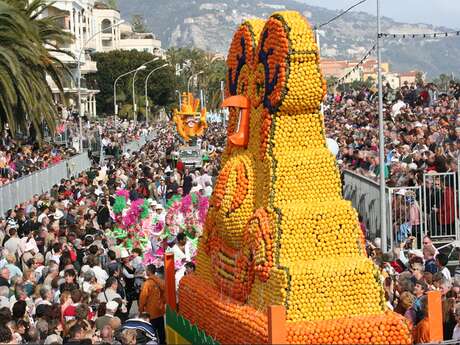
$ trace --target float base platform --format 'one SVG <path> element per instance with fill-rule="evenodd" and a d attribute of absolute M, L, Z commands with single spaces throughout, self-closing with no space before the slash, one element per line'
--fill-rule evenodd
<path fill-rule="evenodd" d="M 269 330 L 267 312 L 259 310 L 230 298 L 217 291 L 212 284 L 193 274 L 182 278 L 179 290 L 179 314 L 170 311 L 169 320 L 177 319 L 175 326 L 167 320 L 169 344 L 179 343 L 236 344 L 260 344 L 269 343 Z M 334 320 L 316 321 L 288 322 L 271 327 L 278 332 L 284 332 L 286 343 L 299 344 L 412 344 L 411 327 L 403 316 L 389 311 L 377 315 L 352 317 Z M 185 325 L 181 330 L 180 324 Z"/>

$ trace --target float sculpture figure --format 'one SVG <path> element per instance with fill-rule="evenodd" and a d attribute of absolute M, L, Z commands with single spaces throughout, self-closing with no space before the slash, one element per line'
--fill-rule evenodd
<path fill-rule="evenodd" d="M 215 186 L 197 256 L 197 272 L 182 279 L 179 289 L 180 314 L 220 343 L 267 343 L 267 306 L 282 305 L 286 308 L 287 342 L 316 344 L 333 343 L 398 343 L 411 343 L 410 327 L 403 317 L 386 310 L 384 293 L 378 269 L 366 256 L 364 240 L 357 219 L 357 214 L 349 202 L 342 199 L 340 176 L 334 158 L 327 148 L 320 105 L 325 93 L 325 84 L 319 68 L 319 53 L 310 25 L 298 12 L 277 12 L 267 20 L 249 20 L 243 23 L 235 33 L 228 56 L 228 72 L 224 105 L 230 108 L 227 146 L 223 157 L 222 168 Z"/>
<path fill-rule="evenodd" d="M 200 110 L 200 100 L 194 98 L 191 93 L 184 93 L 182 97 L 182 104 L 180 110 L 174 110 L 173 116 L 173 120 L 176 125 L 177 130 L 180 136 L 187 142 L 192 139 L 202 136 L 207 128 L 206 115 L 206 109 L 202 106 Z"/>

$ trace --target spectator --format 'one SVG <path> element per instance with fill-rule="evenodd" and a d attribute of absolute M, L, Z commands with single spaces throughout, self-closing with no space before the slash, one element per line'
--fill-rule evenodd
<path fill-rule="evenodd" d="M 149 315 L 152 326 L 157 333 L 158 339 L 160 344 L 165 344 L 164 316 L 165 310 L 165 289 L 164 282 L 156 276 L 156 268 L 152 263 L 146 267 L 147 279 L 142 288 L 139 300 L 139 312 L 141 313 L 145 312 Z"/>
<path fill-rule="evenodd" d="M 449 269 L 446 267 L 448 262 L 448 256 L 442 253 L 440 253 L 436 255 L 436 263 L 438 267 L 439 272 L 441 272 L 447 281 L 451 281 L 451 275 Z"/>

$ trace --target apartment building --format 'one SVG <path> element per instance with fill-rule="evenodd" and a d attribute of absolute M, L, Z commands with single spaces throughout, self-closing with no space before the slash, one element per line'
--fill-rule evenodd
<path fill-rule="evenodd" d="M 75 38 L 73 42 L 67 46 L 61 47 L 72 53 L 74 57 L 61 53 L 55 53 L 55 56 L 67 65 L 71 71 L 72 75 L 64 81 L 64 96 L 70 108 L 74 111 L 78 111 L 78 90 L 77 86 L 78 74 L 78 59 L 80 60 L 81 72 L 81 112 L 88 116 L 96 116 L 96 101 L 95 96 L 99 92 L 95 86 L 88 84 L 85 77 L 87 74 L 97 72 L 97 67 L 95 62 L 91 60 L 89 53 L 87 44 L 90 37 L 95 33 L 97 29 L 95 25 L 93 16 L 94 0 L 56 0 L 52 2 L 45 15 L 61 17 L 60 22 L 61 28 L 73 34 Z M 61 95 L 56 85 L 48 77 L 48 81 L 53 91 L 55 101 L 59 104 L 64 104 L 65 100 L 61 99 Z"/>
<path fill-rule="evenodd" d="M 70 52 L 73 56 L 61 53 L 55 53 L 55 56 L 68 66 L 72 75 L 64 81 L 64 100 L 56 86 L 51 79 L 47 78 L 52 89 L 55 102 L 62 105 L 67 103 L 72 111 L 78 111 L 78 59 L 80 63 L 81 77 L 80 83 L 81 105 L 80 113 L 90 117 L 97 116 L 96 101 L 96 96 L 99 92 L 96 85 L 91 85 L 87 80 L 86 75 L 97 72 L 96 62 L 91 60 L 91 52 L 106 52 L 114 50 L 132 50 L 145 51 L 162 57 L 164 53 L 161 47 L 161 41 L 156 39 L 152 33 L 134 33 L 130 24 L 118 24 L 121 20 L 120 12 L 109 7 L 103 3 L 93 0 L 50 0 L 50 6 L 44 14 L 48 16 L 60 16 L 60 27 L 68 32 L 72 33 L 75 39 L 72 43 L 62 48 Z"/>

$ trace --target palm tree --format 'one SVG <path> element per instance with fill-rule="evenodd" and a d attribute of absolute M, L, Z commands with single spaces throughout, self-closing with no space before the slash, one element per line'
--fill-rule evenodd
<path fill-rule="evenodd" d="M 59 28 L 56 17 L 47 17 L 43 18 L 45 9 L 50 5 L 44 0 L 14 0 L 0 0 L 0 63 L 0 124 L 4 127 L 7 123 L 13 134 L 18 128 L 26 129 L 31 122 L 40 138 L 42 120 L 52 129 L 55 125 L 56 111 L 51 89 L 46 80 L 46 75 L 50 76 L 62 93 L 64 73 L 70 73 L 66 66 L 54 57 L 52 52 L 62 52 L 59 46 L 72 41 L 72 36 Z"/>

